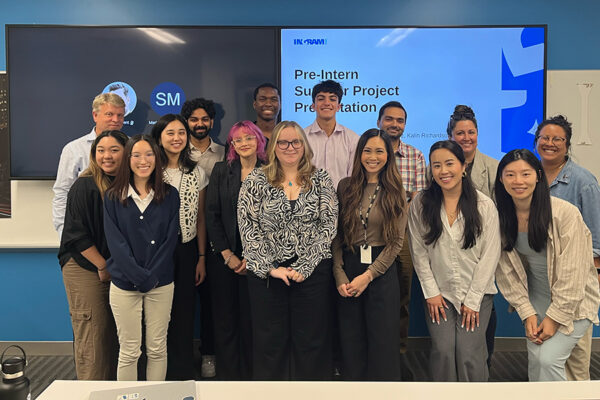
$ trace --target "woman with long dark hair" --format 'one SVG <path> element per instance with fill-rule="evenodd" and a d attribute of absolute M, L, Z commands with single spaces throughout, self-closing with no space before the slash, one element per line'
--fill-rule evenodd
<path fill-rule="evenodd" d="M 338 195 L 340 203 L 340 213 L 338 233 L 333 243 L 334 274 L 339 295 L 338 302 L 339 329 L 342 358 L 342 377 L 349 380 L 399 380 L 401 376 L 400 365 L 400 316 L 396 308 L 400 297 L 396 260 L 403 243 L 403 236 L 406 229 L 406 195 L 395 163 L 393 150 L 389 136 L 383 130 L 369 129 L 361 136 L 356 149 L 351 176 L 341 180 L 338 186 Z"/>
<path fill-rule="evenodd" d="M 266 159 L 265 148 L 265 139 L 256 125 L 249 121 L 241 121 L 234 124 L 227 137 L 227 160 L 215 164 L 207 191 L 206 213 L 207 217 L 209 239 L 217 255 L 208 263 L 209 269 L 213 310 L 215 317 L 215 352 L 218 378 L 224 380 L 246 380 L 252 378 L 252 333 L 246 268 L 247 262 L 243 255 L 243 250 L 237 222 L 237 212 L 238 196 L 242 183 L 254 169 L 261 166 Z"/>
<path fill-rule="evenodd" d="M 439 141 L 431 146 L 429 156 L 431 176 L 429 186 L 415 198 L 409 212 L 409 224 L 411 251 L 415 268 L 426 300 L 426 319 L 432 340 L 432 350 L 430 356 L 430 368 L 433 381 L 487 381 L 489 374 L 486 363 L 487 353 L 485 334 L 493 304 L 493 295 L 497 292 L 494 282 L 494 274 L 500 253 L 498 215 L 492 200 L 474 188 L 466 172 L 465 156 L 460 146 L 452 141 Z"/>
<path fill-rule="evenodd" d="M 123 132 L 111 130 L 100 133 L 92 143 L 89 166 L 73 184 L 68 194 L 64 226 L 58 256 L 62 271 L 74 335 L 74 353 L 77 378 L 81 380 L 112 380 L 116 379 L 117 349 L 116 329 L 109 303 L 110 274 L 106 268 L 106 261 L 110 255 L 104 231 L 103 216 L 103 201 L 104 193 L 111 184 L 123 159 L 124 148 L 128 138 Z"/>
<path fill-rule="evenodd" d="M 180 198 L 179 223 L 179 237 L 174 256 L 174 291 L 167 343 L 168 359 L 167 380 L 193 380 L 195 376 L 194 371 L 193 340 L 195 309 L 195 289 L 206 277 L 206 227 L 204 210 L 206 189 L 208 179 L 203 169 L 192 160 L 190 154 L 190 133 L 187 123 L 180 115 L 166 114 L 161 117 L 153 127 L 151 135 L 160 148 L 160 155 L 163 166 L 163 179 L 176 189 Z"/>
<path fill-rule="evenodd" d="M 110 302 L 117 327 L 120 347 L 117 374 L 117 380 L 137 380 L 137 362 L 140 355 L 142 322 L 145 326 L 145 343 L 147 359 L 146 376 L 148 380 L 165 380 L 167 364 L 167 332 L 173 296 L 174 251 L 177 244 L 179 224 L 179 197 L 177 191 L 163 181 L 162 164 L 158 147 L 150 136 L 136 135 L 127 142 L 122 163 L 112 186 L 107 192 L 104 202 L 104 225 L 111 256 L 107 263 L 107 268 L 111 275 Z"/>
<path fill-rule="evenodd" d="M 238 222 L 246 265 L 253 326 L 253 378 L 259 380 L 328 380 L 332 374 L 332 347 L 330 310 L 332 269 L 331 246 L 337 227 L 338 203 L 332 181 L 327 172 L 312 165 L 312 151 L 302 128 L 295 122 L 283 121 L 275 127 L 267 149 L 268 164 L 251 172 L 242 184 L 238 200 Z"/>
<path fill-rule="evenodd" d="M 514 307 L 523 321 L 527 338 L 529 381 L 555 381 L 566 380 L 565 363 L 577 341 L 584 335 L 592 323 L 598 324 L 598 310 L 600 299 L 597 277 L 593 259 L 591 234 L 576 207 L 565 201 L 551 196 L 542 164 L 529 150 L 522 149 L 508 152 L 499 163 L 495 189 L 501 232 L 503 250 L 496 276 L 498 285 L 507 301 Z"/>

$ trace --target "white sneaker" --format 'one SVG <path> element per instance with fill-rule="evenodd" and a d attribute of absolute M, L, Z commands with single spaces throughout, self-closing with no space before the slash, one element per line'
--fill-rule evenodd
<path fill-rule="evenodd" d="M 204 378 L 212 378 L 216 376 L 216 363 L 215 356 L 213 355 L 203 355 L 202 357 L 201 370 L 201 376 Z"/>

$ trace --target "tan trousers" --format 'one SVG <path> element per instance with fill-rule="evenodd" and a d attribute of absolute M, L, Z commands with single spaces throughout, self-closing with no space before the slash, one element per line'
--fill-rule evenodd
<path fill-rule="evenodd" d="M 80 266 L 71 258 L 64 266 L 62 270 L 64 284 L 68 301 L 74 337 L 74 352 L 77 377 L 80 380 L 114 380 L 116 376 L 117 354 L 117 339 L 115 323 L 109 304 L 109 282 L 101 282 L 97 272 L 89 271 Z"/>
<path fill-rule="evenodd" d="M 146 293 L 135 291 L 123 290 L 111 283 L 110 290 L 110 303 L 115 319 L 120 346 L 117 373 L 117 381 L 137 381 L 137 363 L 141 354 L 142 334 L 142 311 L 143 309 L 146 334 L 145 341 L 147 360 L 146 376 L 148 381 L 164 381 L 166 376 L 167 362 L 167 334 L 174 289 L 174 283 L 155 288 Z"/>
<path fill-rule="evenodd" d="M 590 363 L 592 347 L 592 342 L 593 324 L 592 324 L 581 339 L 577 343 L 571 352 L 571 354 L 567 360 L 565 366 L 566 376 L 569 381 L 575 381 L 590 380 Z"/>

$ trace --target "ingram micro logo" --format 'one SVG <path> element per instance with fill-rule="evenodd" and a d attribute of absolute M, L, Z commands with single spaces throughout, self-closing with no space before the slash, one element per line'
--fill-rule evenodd
<path fill-rule="evenodd" d="M 293 39 L 293 44 L 296 45 L 326 45 L 327 43 L 327 39 L 323 38 L 319 39 Z"/>

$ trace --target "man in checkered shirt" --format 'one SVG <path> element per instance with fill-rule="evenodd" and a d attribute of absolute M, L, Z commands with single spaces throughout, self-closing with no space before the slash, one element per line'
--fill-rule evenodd
<path fill-rule="evenodd" d="M 406 191 L 408 201 L 412 200 L 417 193 L 425 187 L 426 164 L 423 153 L 413 146 L 402 142 L 401 137 L 405 129 L 407 114 L 402 104 L 396 101 L 390 101 L 380 108 L 377 124 L 378 128 L 386 132 L 392 140 L 396 163 L 402 179 L 403 185 Z M 406 352 L 408 334 L 410 291 L 412 280 L 413 265 L 408 246 L 408 235 L 406 232 L 402 249 L 396 261 L 400 267 L 397 272 L 400 285 L 400 298 L 401 327 L 400 336 L 402 353 Z M 402 380 L 413 380 L 413 375 L 403 357 Z"/>

